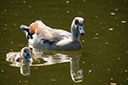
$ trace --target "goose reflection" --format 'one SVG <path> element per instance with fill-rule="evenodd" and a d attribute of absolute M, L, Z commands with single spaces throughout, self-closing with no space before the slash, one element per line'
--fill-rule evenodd
<path fill-rule="evenodd" d="M 24 63 L 24 64 L 20 66 L 20 73 L 25 76 L 31 75 L 30 74 L 30 65 L 32 64 L 28 63 Z"/>
<path fill-rule="evenodd" d="M 82 82 L 83 80 L 83 76 L 82 72 L 83 72 L 80 68 L 79 64 L 79 60 L 81 56 L 81 50 L 77 51 L 54 51 L 41 49 L 33 48 L 33 51 L 34 55 L 38 57 L 38 58 L 42 58 L 45 62 L 40 64 L 35 64 L 32 66 L 42 66 L 51 65 L 55 64 L 60 63 L 70 62 L 70 74 L 72 79 L 75 83 Z"/>
<path fill-rule="evenodd" d="M 44 66 L 51 65 L 59 63 L 63 63 L 70 62 L 70 74 L 72 79 L 75 83 L 82 82 L 83 80 L 83 76 L 82 72 L 83 72 L 80 68 L 79 64 L 79 60 L 81 56 L 81 50 L 77 51 L 61 51 L 47 50 L 35 48 L 32 48 L 31 52 L 30 49 L 30 48 L 25 47 L 20 51 L 22 52 L 9 52 L 7 55 L 7 59 L 5 60 L 12 62 L 11 66 L 20 67 L 20 73 L 25 76 L 31 75 L 30 74 L 31 65 L 32 67 L 35 66 Z M 27 51 L 23 50 L 26 48 L 27 48 Z M 26 52 L 28 53 L 25 53 Z"/>
<path fill-rule="evenodd" d="M 30 75 L 30 67 L 33 62 L 38 61 L 39 63 L 39 61 L 32 52 L 29 47 L 25 47 L 21 49 L 21 52 L 11 52 L 7 53 L 6 57 L 6 61 L 12 62 L 13 63 L 9 65 L 16 67 L 20 67 L 20 73 L 25 76 L 28 75 Z"/>

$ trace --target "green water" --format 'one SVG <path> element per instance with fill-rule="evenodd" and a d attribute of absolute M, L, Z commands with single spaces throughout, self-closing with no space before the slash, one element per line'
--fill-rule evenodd
<path fill-rule="evenodd" d="M 127 85 L 128 83 L 128 37 L 127 39 L 128 31 L 128 0 L 66 0 L 10 0 L 0 0 L 0 57 L 0 85 L 58 85 L 71 85 L 75 84 L 72 79 L 70 73 L 70 63 L 68 62 L 45 66 L 35 67 L 31 67 L 31 74 L 28 76 L 24 76 L 20 74 L 20 69 L 17 67 L 10 66 L 10 63 L 6 61 L 6 53 L 12 51 L 17 52 L 21 50 L 21 48 L 27 45 L 27 41 L 23 32 L 19 28 L 22 23 L 28 25 L 36 20 L 41 20 L 47 25 L 54 28 L 60 28 L 65 30 L 70 31 L 70 26 L 72 21 L 75 16 L 82 16 L 85 20 L 85 36 L 81 36 L 82 46 L 82 53 L 79 59 L 79 65 L 81 70 L 82 68 L 84 78 L 82 82 L 77 84 L 82 85 Z M 69 53 L 71 52 L 66 52 Z"/>

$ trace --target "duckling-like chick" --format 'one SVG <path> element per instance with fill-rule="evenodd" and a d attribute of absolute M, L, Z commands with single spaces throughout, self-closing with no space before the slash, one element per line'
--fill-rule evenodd
<path fill-rule="evenodd" d="M 29 47 L 26 47 L 22 48 L 21 52 L 11 52 L 7 53 L 6 58 L 7 56 L 6 61 L 15 62 L 23 62 L 24 63 L 29 62 L 33 62 L 33 60 L 37 60 L 38 59 L 34 56 L 35 55 L 31 53 L 33 52 L 31 52 Z"/>

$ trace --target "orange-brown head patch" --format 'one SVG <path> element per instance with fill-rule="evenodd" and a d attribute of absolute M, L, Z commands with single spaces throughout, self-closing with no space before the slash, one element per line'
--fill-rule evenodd
<path fill-rule="evenodd" d="M 38 28 L 38 23 L 37 22 L 33 22 L 35 23 L 30 24 L 29 28 L 29 32 L 32 34 L 34 34 L 36 29 Z"/>
<path fill-rule="evenodd" d="M 75 23 L 76 25 L 80 22 L 79 21 L 78 19 L 75 19 Z"/>

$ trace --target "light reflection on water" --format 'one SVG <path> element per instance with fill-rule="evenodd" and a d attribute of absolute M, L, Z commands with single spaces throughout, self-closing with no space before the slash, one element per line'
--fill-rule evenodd
<path fill-rule="evenodd" d="M 33 53 L 40 62 L 36 63 L 38 62 L 25 63 L 17 62 L 13 62 L 9 65 L 11 66 L 18 67 L 20 67 L 20 73 L 25 76 L 27 76 L 31 74 L 31 66 L 34 67 L 46 66 L 55 64 L 59 63 L 63 63 L 70 62 L 70 74 L 72 79 L 75 83 L 82 82 L 83 80 L 83 73 L 82 75 L 83 71 L 80 68 L 79 63 L 79 59 L 81 56 L 81 50 L 77 51 L 53 51 L 41 49 L 36 48 L 32 48 L 32 51 Z"/>

